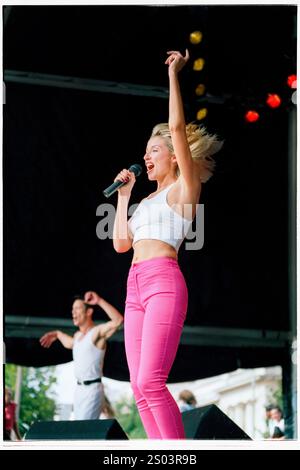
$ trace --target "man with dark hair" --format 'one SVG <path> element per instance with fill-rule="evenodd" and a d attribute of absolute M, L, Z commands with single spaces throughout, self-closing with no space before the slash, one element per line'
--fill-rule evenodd
<path fill-rule="evenodd" d="M 273 406 L 271 410 L 270 411 L 271 423 L 271 427 L 270 434 L 272 439 L 284 439 L 285 426 L 284 423 L 283 414 L 281 408 L 278 406 Z"/>
<path fill-rule="evenodd" d="M 101 380 L 103 373 L 103 366 L 107 343 L 107 339 L 116 332 L 123 322 L 123 317 L 119 311 L 95 292 L 90 291 L 85 294 L 84 298 L 78 298 L 73 302 L 72 311 L 73 324 L 79 328 L 73 337 L 59 330 L 51 331 L 45 334 L 40 338 L 40 342 L 43 347 L 49 348 L 55 340 L 59 340 L 64 347 L 73 350 L 73 356 L 75 368 L 75 374 L 77 382 L 75 393 L 74 406 L 75 420 L 98 419 L 100 415 L 104 396 L 103 387 Z M 92 318 L 93 312 L 96 305 L 102 308 L 111 320 L 96 326 Z"/>

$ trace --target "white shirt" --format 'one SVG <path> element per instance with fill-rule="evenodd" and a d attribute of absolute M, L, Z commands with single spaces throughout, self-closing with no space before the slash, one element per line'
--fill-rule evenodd
<path fill-rule="evenodd" d="M 80 334 L 76 335 L 74 339 L 73 350 L 73 355 L 75 372 L 75 376 L 77 380 L 82 381 L 89 380 L 93 380 L 103 376 L 103 367 L 105 352 L 105 350 L 100 349 L 95 346 L 92 340 L 93 331 L 95 327 L 93 327 L 85 334 Z"/>

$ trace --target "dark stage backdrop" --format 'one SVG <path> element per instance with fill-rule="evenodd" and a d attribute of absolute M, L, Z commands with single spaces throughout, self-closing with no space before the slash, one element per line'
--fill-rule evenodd
<path fill-rule="evenodd" d="M 295 41 L 292 33 L 295 7 L 136 7 L 106 6 L 90 7 L 13 7 L 4 32 L 4 70 L 27 71 L 163 87 L 167 87 L 167 70 L 163 63 L 167 49 L 189 47 L 188 34 L 194 29 L 202 29 L 205 35 L 201 51 L 206 56 L 207 68 L 203 75 L 211 95 L 220 97 L 221 104 L 210 104 L 208 116 L 204 123 L 211 132 L 217 132 L 226 142 L 217 157 L 216 175 L 204 186 L 201 201 L 205 206 L 205 243 L 200 251 L 180 251 L 179 259 L 190 292 L 186 325 L 285 331 L 289 330 L 288 303 L 288 241 L 287 234 L 288 198 L 288 101 L 278 110 L 261 109 L 263 119 L 252 125 L 244 123 L 243 114 L 249 100 L 262 103 L 267 90 L 287 93 L 284 87 L 287 75 L 292 72 Z M 147 140 L 154 124 L 168 120 L 168 101 L 164 98 L 88 91 L 7 82 L 3 132 L 4 246 L 4 314 L 11 316 L 50 317 L 70 318 L 73 296 L 94 289 L 123 312 L 127 275 L 132 253 L 120 254 L 114 252 L 111 240 L 99 240 L 96 235 L 96 207 L 105 202 L 116 203 L 116 195 L 107 201 L 101 193 L 121 169 L 142 161 Z M 213 375 L 241 366 L 248 367 L 278 364 L 281 356 L 275 350 L 247 351 L 181 345 L 171 376 L 173 381 Z M 36 365 L 65 362 L 71 356 L 58 345 L 47 351 L 41 349 L 37 340 L 6 338 L 8 361 Z M 123 343 L 111 342 L 106 367 L 106 376 L 123 379 L 128 378 Z M 193 93 L 195 78 L 190 66 L 181 77 L 188 121 L 195 118 L 196 103 Z M 144 173 L 138 178 L 131 201 L 136 202 L 155 189 Z M 105 316 L 98 310 L 94 318 L 104 320 Z M 255 26 L 255 34 L 248 33 Z"/>

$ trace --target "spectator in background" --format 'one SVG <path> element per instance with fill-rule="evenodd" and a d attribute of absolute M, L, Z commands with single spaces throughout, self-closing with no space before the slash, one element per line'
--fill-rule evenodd
<path fill-rule="evenodd" d="M 20 440 L 22 439 L 19 431 L 16 416 L 16 411 L 17 405 L 12 399 L 12 390 L 5 386 L 5 414 L 4 412 L 5 417 L 4 436 L 4 440 L 13 440 L 12 432 L 14 432 L 17 439 Z"/>
<path fill-rule="evenodd" d="M 271 439 L 284 439 L 285 426 L 284 423 L 283 414 L 281 408 L 278 406 L 273 406 L 270 411 L 270 427 L 269 425 Z"/>
<path fill-rule="evenodd" d="M 271 404 L 270 404 L 265 407 L 265 411 L 266 415 L 265 415 L 267 430 L 266 437 L 270 437 L 271 435 L 271 430 L 273 430 L 273 427 L 271 427 L 271 410 L 277 405 Z"/>
<path fill-rule="evenodd" d="M 197 402 L 195 397 L 193 393 L 189 390 L 184 390 L 180 392 L 178 405 L 181 412 L 188 411 L 193 409 L 196 408 Z"/>

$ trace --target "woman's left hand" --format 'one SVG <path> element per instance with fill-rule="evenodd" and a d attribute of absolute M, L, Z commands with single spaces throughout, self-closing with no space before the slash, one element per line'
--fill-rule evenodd
<path fill-rule="evenodd" d="M 185 55 L 184 57 L 179 51 L 168 51 L 167 53 L 169 56 L 165 62 L 169 67 L 169 72 L 172 71 L 178 73 L 185 65 L 189 59 L 189 52 L 186 48 Z"/>

